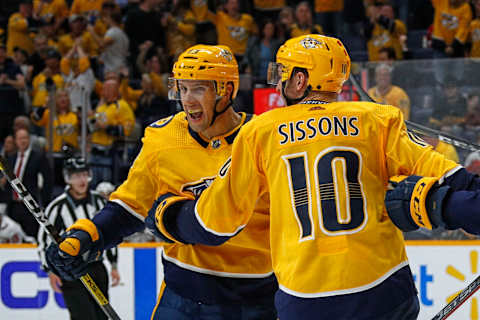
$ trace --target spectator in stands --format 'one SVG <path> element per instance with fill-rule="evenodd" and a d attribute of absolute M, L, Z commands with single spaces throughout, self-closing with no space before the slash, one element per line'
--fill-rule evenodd
<path fill-rule="evenodd" d="M 280 12 L 286 5 L 286 0 L 253 0 L 254 10 L 254 16 L 256 21 L 259 21 L 267 19 L 268 20 L 276 21 Z"/>
<path fill-rule="evenodd" d="M 127 67 L 127 59 L 129 47 L 129 39 L 121 27 L 122 21 L 122 16 L 120 10 L 118 9 L 103 19 L 107 22 L 108 29 L 103 38 L 98 37 L 92 25 L 88 25 L 88 30 L 99 48 L 101 53 L 100 58 L 103 63 L 103 72 L 118 71 L 123 68 Z"/>
<path fill-rule="evenodd" d="M 316 18 L 316 23 L 322 26 L 323 32 L 327 35 L 331 36 L 340 37 L 343 35 L 342 29 L 343 21 L 342 14 L 344 7 L 344 0 L 315 0 L 315 7 L 314 7 Z"/>
<path fill-rule="evenodd" d="M 112 158 L 115 156 L 114 143 L 124 138 L 129 136 L 133 129 L 135 118 L 132 110 L 126 101 L 120 98 L 118 81 L 112 80 L 107 80 L 103 86 L 103 90 L 102 101 L 95 111 L 94 117 L 89 120 L 92 133 L 91 138 L 92 147 L 91 152 L 92 156 L 91 161 L 93 172 L 93 186 L 102 181 L 108 181 L 112 182 L 112 172 L 111 168 L 113 164 Z"/>
<path fill-rule="evenodd" d="M 24 113 L 24 108 L 21 100 L 19 96 L 19 90 L 22 90 L 25 86 L 24 77 L 20 69 L 13 60 L 7 57 L 6 45 L 0 44 L 0 141 L 3 141 L 4 138 L 11 133 L 10 129 L 13 123 L 13 119 L 18 115 Z"/>
<path fill-rule="evenodd" d="M 56 91 L 55 102 L 55 113 L 53 119 L 53 123 L 52 152 L 62 152 L 62 147 L 67 146 L 74 149 L 78 149 L 78 120 L 77 116 L 70 108 L 70 101 L 68 92 L 62 88 Z M 36 125 L 46 127 L 46 131 L 47 139 L 49 139 L 50 113 L 50 109 L 43 107 L 38 107 L 32 113 L 31 118 Z"/>
<path fill-rule="evenodd" d="M 33 16 L 39 19 L 46 21 L 51 21 L 53 30 L 57 31 L 63 23 L 69 14 L 69 9 L 67 4 L 65 0 L 34 0 L 33 5 Z"/>
<path fill-rule="evenodd" d="M 21 48 L 28 52 L 28 54 L 32 54 L 34 49 L 33 46 L 33 42 L 29 31 L 29 27 L 32 27 L 33 19 L 31 19 L 32 13 L 32 0 L 19 0 L 19 11 L 11 15 L 8 21 L 7 48 L 7 53 L 9 56 L 13 56 L 15 46 L 16 47 Z"/>
<path fill-rule="evenodd" d="M 23 75 L 25 84 L 29 83 L 32 81 L 32 77 L 33 67 L 28 64 L 28 54 L 25 50 L 18 48 L 14 48 L 14 54 L 13 59 L 19 68 Z M 19 94 L 23 103 L 26 114 L 30 111 L 31 104 L 31 100 L 29 95 L 28 88 L 26 85 L 23 88 L 19 89 Z"/>
<path fill-rule="evenodd" d="M 32 79 L 45 69 L 45 60 L 47 56 L 48 49 L 53 49 L 53 47 L 49 47 L 48 44 L 49 39 L 43 34 L 39 33 L 34 39 L 34 44 L 35 48 L 33 54 L 29 56 L 28 64 L 33 67 L 32 74 Z"/>
<path fill-rule="evenodd" d="M 366 12 L 365 8 L 364 1 L 352 0 L 344 0 L 344 6 L 343 15 L 344 25 L 343 32 L 344 36 L 363 37 L 364 35 L 364 22 L 366 19 Z"/>
<path fill-rule="evenodd" d="M 12 135 L 8 135 L 5 139 L 3 143 L 2 149 L 0 151 L 0 155 L 5 158 L 7 158 L 10 156 L 14 155 L 15 152 L 16 154 L 16 148 L 14 139 Z"/>
<path fill-rule="evenodd" d="M 114 0 L 108 0 L 103 2 L 101 11 L 95 22 L 93 26 L 95 32 L 98 37 L 103 38 L 108 29 L 108 25 L 106 21 L 115 10 L 119 10 Z"/>
<path fill-rule="evenodd" d="M 465 116 L 465 124 L 469 127 L 473 127 L 473 129 L 479 128 L 480 126 L 480 91 L 474 91 L 468 95 L 467 104 L 467 112 Z"/>
<path fill-rule="evenodd" d="M 60 37 L 58 43 L 58 49 L 61 55 L 65 55 L 73 47 L 74 43 L 78 41 L 77 38 L 80 38 L 82 49 L 91 57 L 96 57 L 98 52 L 98 47 L 92 37 L 90 33 L 86 31 L 87 21 L 85 17 L 81 15 L 72 14 L 69 18 L 70 32 Z"/>
<path fill-rule="evenodd" d="M 202 1 L 194 0 L 190 0 L 190 8 L 193 14 L 194 18 L 196 22 L 195 29 L 195 35 L 197 43 L 208 44 L 213 45 L 217 43 L 217 36 L 215 26 L 209 19 L 210 14 L 209 11 L 214 12 L 215 10 L 213 7 L 215 1 L 201 0 Z"/>
<path fill-rule="evenodd" d="M 287 6 L 282 9 L 279 14 L 277 22 L 277 28 L 278 38 L 284 41 L 287 39 L 289 30 L 290 30 L 291 26 L 295 23 L 294 12 L 293 8 Z"/>
<path fill-rule="evenodd" d="M 143 73 L 148 73 L 153 85 L 155 93 L 160 96 L 166 98 L 168 91 L 168 81 L 169 73 L 164 66 L 168 66 L 167 57 L 163 53 L 163 51 L 159 52 L 157 50 L 156 54 L 146 55 L 151 52 L 150 48 L 154 44 L 148 41 L 142 45 L 140 49 L 140 53 L 137 58 L 136 64 L 139 71 Z"/>
<path fill-rule="evenodd" d="M 430 120 L 431 125 L 440 126 L 458 124 L 464 121 L 467 108 L 466 100 L 462 95 L 458 86 L 457 80 L 449 74 L 445 79 L 439 91 L 435 96 L 434 103 L 434 111 Z"/>
<path fill-rule="evenodd" d="M 27 130 L 30 134 L 30 145 L 31 149 L 40 153 L 44 153 L 46 145 L 46 140 L 44 136 L 40 136 L 32 133 L 32 127 L 30 119 L 26 116 L 24 115 L 20 115 L 15 118 L 13 124 L 13 132 L 15 132 L 21 129 Z"/>
<path fill-rule="evenodd" d="M 94 18 L 92 17 L 98 17 L 99 14 L 102 8 L 102 3 L 103 5 L 104 0 L 73 0 L 70 13 L 73 15 L 73 14 L 86 16 L 93 20 Z"/>
<path fill-rule="evenodd" d="M 165 33 L 161 25 L 161 19 L 159 15 L 155 10 L 158 0 L 141 0 L 137 7 L 128 11 L 125 23 L 125 31 L 129 38 L 130 44 L 130 62 L 133 64 L 136 60 L 139 50 L 140 45 L 150 40 L 153 44 L 153 48 L 158 46 L 165 48 Z"/>
<path fill-rule="evenodd" d="M 460 57 L 464 56 L 465 43 L 467 39 L 469 26 L 472 18 L 472 13 L 469 4 L 464 0 L 431 0 L 435 10 L 433 29 L 432 44 L 435 58 Z M 436 79 L 440 80 L 444 79 Z"/>
<path fill-rule="evenodd" d="M 247 47 L 246 53 L 243 59 L 240 63 L 246 67 L 246 72 L 252 74 L 256 80 L 262 82 L 266 79 L 269 62 L 274 60 L 278 49 L 283 42 L 276 37 L 275 23 L 271 20 L 266 20 L 261 27 L 261 33 L 260 37 L 254 36 L 250 38 Z"/>
<path fill-rule="evenodd" d="M 257 28 L 252 16 L 248 14 L 240 12 L 239 4 L 239 0 L 226 0 L 224 5 L 217 10 L 216 15 L 212 15 L 212 18 L 216 26 L 219 44 L 228 46 L 232 51 L 238 61 L 242 61 L 244 54 L 245 54 L 249 37 L 257 33 Z"/>
<path fill-rule="evenodd" d="M 119 85 L 119 97 L 127 102 L 128 106 L 134 111 L 136 110 L 137 106 L 137 101 L 141 94 L 141 90 L 137 90 L 131 87 L 129 83 L 129 72 L 128 68 L 124 68 L 118 72 L 113 72 L 113 71 L 105 73 L 105 81 L 112 80 L 116 81 Z M 97 80 L 95 87 L 95 91 L 99 96 L 103 96 L 103 83 Z"/>
<path fill-rule="evenodd" d="M 147 126 L 158 120 L 166 117 L 174 113 L 174 110 L 172 110 L 171 105 L 165 98 L 158 96 L 154 90 L 153 83 L 149 75 L 143 73 L 141 85 L 142 89 L 141 91 L 142 93 L 138 100 L 138 106 L 135 112 L 135 116 L 142 129 L 142 133 Z"/>
<path fill-rule="evenodd" d="M 24 129 L 20 129 L 15 132 L 15 143 L 18 151 L 15 155 L 8 158 L 8 162 L 14 173 L 25 186 L 36 200 L 42 205 L 46 205 L 50 200 L 53 184 L 53 175 L 49 163 L 45 157 L 45 155 L 34 150 L 30 146 L 30 139 L 29 132 Z M 8 208 L 7 211 L 9 216 L 19 224 L 28 236 L 36 237 L 38 232 L 39 226 L 33 215 L 29 212 L 16 193 L 9 187 L 7 187 L 9 198 Z M 43 179 L 43 187 L 39 190 L 39 174 Z"/>
<path fill-rule="evenodd" d="M 189 0 L 175 0 L 173 3 L 172 13 L 168 12 L 164 13 L 161 21 L 162 27 L 166 29 L 167 41 L 167 52 L 171 62 L 176 61 L 179 55 L 188 48 L 194 45 L 196 40 L 195 37 L 195 18 L 193 13 L 190 9 L 190 4 Z"/>
<path fill-rule="evenodd" d="M 286 35 L 287 39 L 309 34 L 323 34 L 323 30 L 321 26 L 313 24 L 312 11 L 308 2 L 306 1 L 301 1 L 296 7 L 295 11 L 295 15 L 296 23 L 291 25 Z"/>
<path fill-rule="evenodd" d="M 408 96 L 405 91 L 401 88 L 397 86 L 392 84 L 391 77 L 393 69 L 392 67 L 386 64 L 379 64 L 375 69 L 375 79 L 376 85 L 368 90 L 369 95 L 378 103 L 389 104 L 398 107 L 402 112 L 406 120 L 409 120 L 410 116 L 410 100 Z"/>
<path fill-rule="evenodd" d="M 401 37 L 406 35 L 407 30 L 404 22 L 395 18 L 392 6 L 388 4 L 384 4 L 379 6 L 368 6 L 368 15 L 369 19 L 366 21 L 365 30 L 365 35 L 368 41 L 367 42 L 369 61 L 378 61 L 378 54 L 380 49 L 384 47 L 391 47 L 395 50 L 397 59 L 403 59 L 403 49 L 401 39 Z"/>
<path fill-rule="evenodd" d="M 55 26 L 53 17 L 49 19 L 43 18 L 38 21 L 38 32 L 35 37 L 43 35 L 47 38 L 46 45 L 53 48 L 58 49 L 58 34 L 64 31 L 59 29 L 57 34 L 57 30 L 54 28 Z M 34 37 L 34 43 L 35 47 L 34 50 L 37 50 L 35 41 Z"/>
<path fill-rule="evenodd" d="M 377 61 L 387 62 L 392 62 L 396 60 L 397 60 L 395 50 L 391 47 L 382 47 L 378 52 L 378 57 Z"/>
<path fill-rule="evenodd" d="M 49 90 L 60 89 L 64 87 L 64 81 L 62 76 L 60 72 L 60 56 L 59 52 L 54 49 L 49 49 L 46 54 L 44 62 L 46 66 L 43 71 L 36 76 L 33 80 L 32 87 L 32 107 L 43 107 L 47 105 L 48 100 Z"/>
<path fill-rule="evenodd" d="M 30 243 L 35 243 L 35 238 L 27 236 L 19 224 L 6 215 L 4 207 L 0 208 L 0 244 L 9 244 Z M 0 188 L 2 183 L 0 180 Z"/>
<path fill-rule="evenodd" d="M 452 145 L 439 140 L 440 139 L 428 136 L 424 136 L 423 139 L 424 140 L 429 144 L 433 146 L 436 151 L 442 154 L 448 159 L 449 159 L 458 163 L 459 161 L 459 157 L 457 152 L 454 146 Z"/>
<path fill-rule="evenodd" d="M 471 46 L 470 53 L 469 51 L 469 56 L 475 58 L 480 58 L 480 0 L 474 0 L 473 2 L 475 10 L 475 19 L 471 21 L 469 29 L 469 42 Z"/>
<path fill-rule="evenodd" d="M 65 85 L 64 85 L 67 90 L 69 95 L 71 108 L 73 112 L 80 114 L 82 107 L 86 107 L 88 112 L 92 110 L 89 98 L 95 86 L 95 77 L 90 65 L 89 57 L 84 51 L 77 37 L 77 41 L 67 54 L 61 59 L 60 68 L 64 77 Z"/>

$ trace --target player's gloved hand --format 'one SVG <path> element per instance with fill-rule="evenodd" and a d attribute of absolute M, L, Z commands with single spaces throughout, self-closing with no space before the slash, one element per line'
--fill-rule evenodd
<path fill-rule="evenodd" d="M 431 229 L 445 225 L 442 212 L 443 208 L 444 200 L 449 193 L 451 189 L 448 185 L 442 186 L 438 184 L 438 178 L 430 177 L 422 177 L 421 176 L 395 176 L 390 179 L 389 189 L 386 194 L 385 201 L 386 210 L 393 223 L 400 229 L 407 232 L 415 230 L 421 227 Z"/>
<path fill-rule="evenodd" d="M 67 229 L 67 232 L 62 235 L 62 242 L 58 245 L 53 243 L 47 248 L 46 255 L 46 260 L 50 270 L 65 280 L 72 281 L 79 278 L 87 273 L 88 263 L 101 259 L 103 244 L 102 236 L 100 232 L 92 221 L 87 219 L 78 219 L 72 226 Z"/>
<path fill-rule="evenodd" d="M 151 209 L 149 210 L 148 215 L 145 220 L 145 224 L 148 229 L 158 238 L 163 242 L 174 243 L 173 238 L 166 230 L 163 218 L 167 210 L 175 210 L 175 204 L 179 204 L 183 201 L 188 200 L 192 200 L 184 196 L 180 196 L 170 193 L 166 193 L 158 198 L 154 203 Z"/>

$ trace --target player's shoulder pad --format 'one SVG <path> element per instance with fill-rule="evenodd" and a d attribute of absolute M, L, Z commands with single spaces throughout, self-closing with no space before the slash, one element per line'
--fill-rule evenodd
<path fill-rule="evenodd" d="M 175 115 L 171 115 L 171 116 L 164 118 L 161 119 L 154 122 L 147 127 L 154 128 L 161 128 L 166 126 L 174 119 Z"/>

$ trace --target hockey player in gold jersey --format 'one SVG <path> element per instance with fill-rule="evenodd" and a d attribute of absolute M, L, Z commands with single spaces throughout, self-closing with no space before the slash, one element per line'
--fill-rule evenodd
<path fill-rule="evenodd" d="M 288 106 L 262 114 L 243 127 L 233 145 L 232 156 L 221 169 L 217 178 L 196 200 L 164 194 L 156 213 L 156 228 L 166 237 L 175 242 L 217 245 L 241 235 L 251 222 L 253 210 L 258 198 L 268 196 L 270 203 L 270 232 L 264 234 L 270 238 L 273 268 L 279 283 L 275 301 L 280 320 L 325 319 L 415 319 L 420 311 L 417 294 L 405 251 L 402 233 L 389 218 L 385 209 L 384 200 L 389 178 L 399 174 L 410 175 L 415 174 L 440 177 L 448 176 L 461 168 L 455 163 L 446 159 L 421 140 L 407 133 L 401 111 L 396 107 L 367 102 L 336 102 L 336 98 L 349 74 L 350 59 L 344 46 L 338 39 L 317 35 L 306 35 L 289 40 L 278 50 L 276 63 L 270 65 L 269 79 L 283 96 Z"/>
<path fill-rule="evenodd" d="M 123 237 L 144 228 L 144 221 L 155 201 L 160 195 L 168 192 L 194 199 L 211 183 L 220 167 L 230 156 L 232 144 L 239 131 L 250 119 L 250 115 L 235 112 L 231 106 L 239 88 L 239 79 L 237 63 L 229 47 L 197 45 L 185 51 L 174 65 L 171 98 L 177 99 L 185 111 L 153 123 L 146 129 L 142 149 L 130 170 L 127 180 L 112 194 L 105 208 L 92 221 L 78 222 L 71 227 L 71 232 L 65 236 L 64 244 L 83 236 L 100 234 L 100 240 L 82 242 L 79 254 L 102 242 L 98 249 L 108 248 L 122 241 Z M 217 247 L 201 245 L 186 245 L 166 240 L 162 256 L 164 279 L 152 319 L 180 320 L 193 319 L 275 320 L 274 294 L 278 287 L 272 268 L 269 251 L 269 239 L 263 235 L 268 232 L 268 198 L 259 201 L 252 218 L 252 222 L 241 235 Z M 71 277 L 78 277 L 76 266 L 85 264 L 76 252 L 67 251 L 69 264 L 59 255 L 57 247 L 52 247 L 47 255 L 54 272 L 65 273 Z M 151 219 L 147 218 L 154 227 L 154 210 Z M 63 260 L 64 267 L 55 264 Z"/>

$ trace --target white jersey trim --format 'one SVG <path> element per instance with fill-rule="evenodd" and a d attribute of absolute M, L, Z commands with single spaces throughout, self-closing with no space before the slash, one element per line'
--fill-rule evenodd
<path fill-rule="evenodd" d="M 291 290 L 280 284 L 279 285 L 279 289 L 290 295 L 302 298 L 317 298 L 348 294 L 356 293 L 368 290 L 380 284 L 394 273 L 409 264 L 408 261 L 404 261 L 390 270 L 382 276 L 373 282 L 363 286 L 348 289 L 333 291 L 314 293 L 304 293 L 298 292 Z"/>
<path fill-rule="evenodd" d="M 237 273 L 233 273 L 217 271 L 202 268 L 185 263 L 171 257 L 167 256 L 163 249 L 162 251 L 162 255 L 164 259 L 182 268 L 192 271 L 204 274 L 223 277 L 234 278 L 266 278 L 273 275 L 273 271 L 268 273 L 259 274 Z"/>
<path fill-rule="evenodd" d="M 115 199 L 110 201 L 118 204 L 127 211 L 134 216 L 143 222 L 144 222 L 145 218 L 145 217 L 136 212 L 125 203 L 121 200 L 119 199 Z"/>
<path fill-rule="evenodd" d="M 246 225 L 240 225 L 234 232 L 230 233 L 221 233 L 207 227 L 200 217 L 197 209 L 198 201 L 197 203 L 196 201 L 194 210 L 195 212 L 195 216 L 198 222 L 204 230 L 208 231 L 210 233 L 214 234 L 215 236 L 230 237 L 234 236 L 235 235 L 242 230 L 245 226 Z"/>
<path fill-rule="evenodd" d="M 460 165 L 458 165 L 444 174 L 439 180 L 439 184 L 442 184 L 444 182 L 445 178 L 447 178 L 452 175 L 464 167 Z"/>

